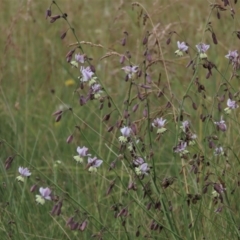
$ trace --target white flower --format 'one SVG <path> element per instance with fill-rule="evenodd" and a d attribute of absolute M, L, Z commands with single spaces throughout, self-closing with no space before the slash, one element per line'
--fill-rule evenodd
<path fill-rule="evenodd" d="M 81 65 L 80 71 L 82 75 L 81 81 L 84 82 L 86 82 L 90 80 L 94 74 L 89 66 L 85 68 L 82 66 Z"/>
<path fill-rule="evenodd" d="M 224 152 L 222 147 L 216 147 L 214 153 L 215 157 L 216 156 L 224 155 Z"/>
<path fill-rule="evenodd" d="M 131 79 L 135 77 L 137 72 L 138 72 L 139 68 L 138 66 L 126 66 L 121 69 L 124 70 L 127 75 L 129 79 Z"/>
<path fill-rule="evenodd" d="M 237 101 L 234 101 L 230 99 L 227 100 L 227 105 L 228 107 L 224 109 L 227 114 L 230 114 L 231 110 L 234 109 L 238 108 L 238 106 L 236 102 Z"/>
<path fill-rule="evenodd" d="M 41 195 L 36 195 L 36 202 L 42 205 L 45 203 L 45 200 L 51 200 L 51 196 L 49 195 L 51 195 L 51 191 L 48 187 L 46 188 L 40 187 L 39 191 Z"/>
<path fill-rule="evenodd" d="M 157 133 L 162 133 L 166 131 L 168 129 L 164 128 L 164 127 L 166 120 L 166 119 L 161 118 L 157 118 L 153 120 L 152 126 L 158 128 Z"/>

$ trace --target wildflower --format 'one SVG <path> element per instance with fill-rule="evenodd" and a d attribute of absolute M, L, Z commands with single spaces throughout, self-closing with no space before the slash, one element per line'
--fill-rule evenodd
<path fill-rule="evenodd" d="M 100 84 L 93 84 L 91 87 L 93 95 L 94 93 L 94 98 L 97 99 L 101 96 L 102 90 L 101 91 L 102 88 Z"/>
<path fill-rule="evenodd" d="M 144 163 L 144 159 L 140 157 L 139 157 L 133 161 L 134 165 L 139 166 L 143 164 Z"/>
<path fill-rule="evenodd" d="M 153 120 L 152 126 L 158 128 L 157 133 L 159 134 L 165 132 L 167 130 L 164 126 L 166 121 L 166 119 L 161 118 L 157 118 Z"/>
<path fill-rule="evenodd" d="M 75 60 L 78 62 L 83 64 L 85 60 L 85 55 L 83 54 L 84 55 L 79 54 L 75 54 Z"/>
<path fill-rule="evenodd" d="M 65 81 L 65 86 L 68 86 L 66 87 L 71 86 L 75 85 L 75 81 L 73 79 L 69 79 Z"/>
<path fill-rule="evenodd" d="M 222 119 L 218 122 L 215 122 L 213 123 L 217 125 L 217 129 L 223 131 L 224 133 L 227 129 L 227 127 L 224 120 L 221 118 Z"/>
<path fill-rule="evenodd" d="M 80 71 L 82 75 L 81 80 L 82 82 L 86 82 L 90 80 L 94 74 L 89 66 L 85 68 L 82 66 L 81 65 Z"/>
<path fill-rule="evenodd" d="M 177 153 L 181 154 L 179 155 L 181 156 L 188 153 L 188 150 L 186 150 L 187 144 L 187 142 L 180 141 L 180 143 L 174 148 L 174 152 Z"/>
<path fill-rule="evenodd" d="M 224 109 L 227 114 L 230 114 L 231 110 L 234 109 L 238 108 L 238 106 L 236 102 L 236 101 L 229 99 L 227 101 L 227 105 L 228 107 Z"/>
<path fill-rule="evenodd" d="M 16 179 L 21 182 L 24 182 L 24 178 L 27 177 L 28 177 L 32 174 L 31 173 L 28 168 L 19 167 L 18 172 L 20 173 L 20 177 L 19 175 Z"/>
<path fill-rule="evenodd" d="M 209 48 L 211 46 L 203 43 L 198 43 L 200 44 L 196 45 L 196 49 L 197 47 L 199 54 L 200 52 L 200 58 L 202 59 L 206 59 L 207 58 L 207 54 L 205 53 Z"/>
<path fill-rule="evenodd" d="M 142 164 L 138 167 L 135 168 L 135 171 L 137 175 L 148 175 L 150 168 L 149 168 L 147 163 L 144 163 Z"/>
<path fill-rule="evenodd" d="M 196 141 L 194 140 L 197 139 L 197 135 L 196 134 L 192 134 L 191 132 L 189 139 L 190 139 L 189 144 L 191 146 L 195 145 Z"/>
<path fill-rule="evenodd" d="M 78 147 L 77 146 L 77 151 L 79 155 L 73 157 L 77 162 L 78 163 L 82 163 L 83 161 L 83 157 L 88 156 L 89 156 L 88 151 L 88 147 L 87 149 L 84 145 L 82 148 Z"/>
<path fill-rule="evenodd" d="M 238 51 L 236 50 L 232 51 L 229 51 L 227 55 L 224 56 L 229 59 L 230 62 L 235 62 L 237 59 L 239 55 L 238 56 Z"/>
<path fill-rule="evenodd" d="M 187 121 L 183 121 L 182 124 L 182 126 L 180 127 L 183 131 L 184 133 L 188 132 L 189 128 L 190 128 L 190 124 L 189 121 L 185 120 Z"/>
<path fill-rule="evenodd" d="M 51 191 L 48 187 L 46 188 L 40 187 L 39 191 L 41 195 L 36 195 L 36 202 L 42 205 L 45 203 L 45 200 L 51 200 L 51 196 L 49 195 L 51 195 Z"/>
<path fill-rule="evenodd" d="M 126 127 L 126 126 L 120 129 L 120 130 L 122 134 L 123 135 L 119 137 L 119 141 L 122 143 L 126 143 L 132 132 L 132 129 L 130 127 Z"/>
<path fill-rule="evenodd" d="M 127 75 L 128 79 L 134 79 L 136 76 L 137 71 L 138 73 L 139 67 L 137 66 L 126 66 L 121 69 L 124 70 Z"/>
<path fill-rule="evenodd" d="M 177 41 L 178 50 L 175 51 L 175 54 L 178 56 L 183 56 L 183 52 L 186 52 L 188 49 L 188 47 L 185 42 L 179 43 L 181 42 Z"/>
<path fill-rule="evenodd" d="M 88 163 L 87 167 L 90 172 L 97 172 L 97 168 L 101 165 L 103 161 L 98 159 L 97 158 L 97 157 L 92 158 L 88 157 Z"/>
<path fill-rule="evenodd" d="M 224 151 L 222 147 L 216 147 L 214 153 L 215 156 L 219 156 L 224 155 Z"/>

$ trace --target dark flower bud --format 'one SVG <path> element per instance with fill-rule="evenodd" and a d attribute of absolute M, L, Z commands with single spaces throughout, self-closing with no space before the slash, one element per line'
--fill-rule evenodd
<path fill-rule="evenodd" d="M 171 38 L 168 38 L 166 42 L 167 45 L 169 45 L 171 41 Z"/>
<path fill-rule="evenodd" d="M 70 135 L 67 139 L 66 141 L 68 144 L 72 142 L 73 138 L 73 135 Z"/>
<path fill-rule="evenodd" d="M 136 112 L 138 108 L 139 104 L 135 104 L 132 109 L 133 112 Z"/>
<path fill-rule="evenodd" d="M 64 39 L 66 37 L 67 33 L 67 30 L 66 32 L 62 33 L 60 37 L 62 39 Z"/>
<path fill-rule="evenodd" d="M 46 16 L 45 14 L 47 20 L 48 17 L 51 17 L 51 9 L 47 9 L 46 12 Z"/>
<path fill-rule="evenodd" d="M 34 192 L 37 188 L 37 184 L 35 184 L 31 186 L 30 191 L 30 192 Z"/>
<path fill-rule="evenodd" d="M 110 126 L 107 130 L 107 132 L 111 132 L 114 128 L 114 126 Z"/>
<path fill-rule="evenodd" d="M 51 18 L 50 23 L 53 23 L 58 19 L 62 17 L 59 15 L 55 15 L 50 17 Z"/>
<path fill-rule="evenodd" d="M 213 31 L 212 33 L 212 37 L 214 44 L 218 44 L 217 38 L 215 33 Z"/>
<path fill-rule="evenodd" d="M 108 121 L 110 118 L 111 114 L 107 114 L 103 117 L 102 121 Z"/>
<path fill-rule="evenodd" d="M 123 46 L 127 45 L 126 44 L 126 37 L 122 39 L 121 44 Z"/>
<path fill-rule="evenodd" d="M 54 116 L 56 116 L 60 114 L 61 115 L 63 111 L 61 110 L 59 110 L 55 112 L 51 115 Z"/>
<path fill-rule="evenodd" d="M 123 64 L 125 61 L 126 58 L 123 54 L 120 58 L 119 62 L 121 63 L 119 64 Z"/>
<path fill-rule="evenodd" d="M 57 116 L 56 115 L 55 122 L 59 122 L 61 119 L 62 115 L 61 114 Z"/>
<path fill-rule="evenodd" d="M 115 184 L 115 181 L 112 181 L 110 184 L 110 185 L 107 191 L 106 195 L 109 195 L 111 192 Z"/>

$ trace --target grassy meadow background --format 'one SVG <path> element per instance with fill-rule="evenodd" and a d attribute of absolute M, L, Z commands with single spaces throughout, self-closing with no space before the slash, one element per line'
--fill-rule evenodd
<path fill-rule="evenodd" d="M 106 99 L 103 109 L 99 110 L 99 100 L 90 101 L 84 106 L 79 105 L 79 69 L 72 68 L 66 61 L 66 55 L 76 40 L 70 29 L 63 41 L 59 37 L 69 28 L 64 18 L 51 23 L 45 17 L 45 13 L 52 1 L 13 1 L 1 0 L 0 29 L 1 33 L 0 42 L 1 57 L 0 62 L 0 193 L 0 239 L 195 239 L 240 239 L 239 201 L 240 197 L 239 126 L 239 108 L 228 116 L 223 112 L 230 92 L 238 102 L 239 80 L 235 77 L 231 80 L 232 68 L 225 56 L 229 50 L 239 50 L 240 41 L 233 32 L 240 30 L 240 3 L 230 2 L 235 12 L 234 19 L 231 15 L 230 6 L 226 6 L 226 11 L 220 11 L 221 18 L 217 19 L 217 11 L 210 6 L 210 1 L 196 0 L 150 0 L 140 1 L 132 7 L 132 1 L 88 0 L 55 0 L 59 7 L 65 13 L 79 40 L 87 42 L 82 47 L 96 69 L 96 73 L 106 91 L 110 95 L 120 112 L 124 112 L 129 84 L 125 79 L 125 72 L 120 69 L 130 63 L 120 64 L 118 54 L 131 53 L 131 63 L 145 68 L 143 63 L 145 48 L 142 43 L 147 32 L 155 32 L 161 47 L 162 55 L 158 55 L 153 34 L 148 39 L 148 50 L 153 59 L 159 59 L 147 69 L 154 83 L 153 93 L 149 98 L 151 109 L 151 119 L 163 116 L 167 121 L 167 132 L 157 141 L 156 131 L 151 132 L 153 145 L 150 150 L 147 127 L 142 113 L 146 106 L 146 102 L 137 100 L 137 91 L 133 89 L 130 113 L 134 104 L 139 103 L 139 108 L 132 116 L 131 122 L 135 122 L 146 149 L 141 156 L 146 156 L 152 151 L 154 155 L 156 176 L 153 184 L 151 174 L 140 180 L 134 175 L 129 163 L 130 153 L 121 152 L 119 140 L 120 132 L 115 126 L 113 132 L 107 132 L 108 128 L 115 125 L 121 118 L 113 105 L 110 109 Z M 180 134 L 178 121 L 174 121 L 175 117 L 179 117 L 182 110 L 183 119 L 191 121 L 191 127 L 198 137 L 196 146 L 191 147 L 189 156 L 185 160 L 173 151 Z M 199 63 L 195 76 L 192 67 L 185 67 L 197 54 L 195 45 L 201 42 L 209 44 L 208 59 L 217 66 L 210 78 L 206 79 L 207 70 Z M 76 146 L 87 146 L 92 154 L 104 161 L 96 174 L 88 172 L 84 164 L 76 164 L 72 156 L 77 155 Z M 63 199 L 62 213 L 57 217 L 50 214 L 55 201 L 47 201 L 43 206 L 36 204 L 35 199 L 39 187 L 50 187 L 57 199 Z M 85 231 L 71 230 L 65 223 L 72 215 L 77 222 L 89 221 Z M 28 167 L 33 174 L 23 184 L 16 181 L 19 166 Z M 179 58 L 173 53 L 177 50 L 177 40 L 189 43 L 189 53 Z M 214 149 L 208 148 L 210 135 L 217 146 L 223 146 L 227 155 L 219 157 L 213 156 Z M 214 183 L 223 183 L 227 186 L 223 194 L 223 202 L 212 194 Z M 193 173 L 191 162 L 194 154 L 205 156 L 198 173 Z M 52 114 L 62 106 L 71 107 L 73 111 L 65 111 L 60 122 L 56 122 Z M 222 115 L 228 126 L 227 132 L 217 131 L 213 121 L 218 121 Z M 210 21 L 219 43 L 214 45 L 210 31 L 204 30 Z M 6 170 L 4 162 L 10 156 L 15 156 L 10 169 Z M 205 88 L 205 92 L 199 93 L 195 82 L 196 76 Z M 136 181 L 137 190 L 126 191 L 130 180 Z M 174 183 L 167 188 L 163 188 L 165 179 L 173 179 Z M 217 97 L 226 95 L 220 111 Z M 126 47 L 120 43 L 124 37 L 124 31 L 128 32 Z M 56 6 L 52 4 L 52 15 L 61 14 Z M 117 215 L 124 207 L 128 210 L 127 216 Z M 170 45 L 165 44 L 172 30 L 178 33 L 171 36 Z M 213 116 L 204 122 L 200 120 L 200 115 Z M 109 165 L 116 160 L 116 168 L 109 172 Z M 109 121 L 102 121 L 105 115 L 112 112 Z M 143 24 L 143 14 L 147 14 L 151 17 Z M 36 192 L 30 192 L 30 187 L 37 183 Z M 73 134 L 73 140 L 69 145 L 65 140 Z M 157 97 L 158 92 L 164 89 L 164 97 Z M 113 181 L 115 185 L 110 193 L 106 194 Z M 181 105 L 185 95 L 189 95 L 193 99 L 185 98 L 183 107 Z M 218 0 L 211 3 L 224 5 L 223 1 Z M 192 108 L 192 101 L 197 105 L 197 111 Z M 209 182 L 208 189 L 203 195 L 203 190 Z M 165 107 L 169 100 L 172 107 Z M 161 207 L 155 205 L 160 202 Z"/>

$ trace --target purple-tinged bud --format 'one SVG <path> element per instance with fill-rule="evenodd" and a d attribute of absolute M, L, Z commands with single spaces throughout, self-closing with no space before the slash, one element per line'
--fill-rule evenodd
<path fill-rule="evenodd" d="M 111 162 L 109 169 L 108 168 L 109 171 L 115 168 L 116 166 L 116 161 L 112 161 L 114 162 Z"/>
<path fill-rule="evenodd" d="M 14 158 L 15 157 L 12 156 L 8 157 L 5 161 L 5 169 L 8 170 L 10 168 Z"/>
<path fill-rule="evenodd" d="M 68 144 L 72 142 L 73 138 L 73 135 L 70 135 L 67 139 L 66 141 Z"/>
<path fill-rule="evenodd" d="M 137 74 L 138 76 L 138 78 L 140 78 L 142 74 L 142 70 L 140 69 Z"/>
<path fill-rule="evenodd" d="M 125 62 L 126 57 L 123 55 L 122 54 L 119 61 L 121 65 L 122 64 Z"/>
<path fill-rule="evenodd" d="M 126 44 L 126 37 L 122 39 L 121 44 L 123 46 L 127 45 Z"/>
<path fill-rule="evenodd" d="M 147 108 L 144 108 L 143 113 L 143 117 L 147 118 L 148 116 L 148 112 Z"/>
<path fill-rule="evenodd" d="M 112 102 L 108 101 L 108 108 L 111 108 L 111 103 Z"/>
<path fill-rule="evenodd" d="M 130 60 L 131 56 L 131 55 L 129 51 L 128 52 L 127 50 L 126 55 Z"/>
<path fill-rule="evenodd" d="M 220 19 L 221 17 L 219 11 L 217 11 L 217 18 Z"/>
<path fill-rule="evenodd" d="M 169 45 L 171 41 L 171 38 L 168 38 L 166 42 L 167 45 Z"/>
<path fill-rule="evenodd" d="M 132 123 L 131 126 L 132 131 L 134 135 L 137 135 L 138 130 L 137 129 L 137 125 L 134 123 Z"/>
<path fill-rule="evenodd" d="M 193 109 L 196 110 L 197 110 L 197 106 L 195 102 L 193 102 L 192 105 Z"/>
<path fill-rule="evenodd" d="M 110 185 L 107 191 L 106 195 L 109 195 L 111 192 L 115 184 L 115 181 L 112 181 L 110 184 Z"/>
<path fill-rule="evenodd" d="M 74 221 L 73 222 L 73 217 L 71 217 L 67 220 L 66 224 L 67 226 L 72 224 Z"/>
<path fill-rule="evenodd" d="M 80 223 L 76 222 L 73 221 L 70 225 L 70 229 L 73 230 L 74 230 L 78 229 L 79 225 L 79 224 Z"/>
<path fill-rule="evenodd" d="M 55 112 L 51 115 L 54 116 L 56 116 L 60 114 L 60 115 L 64 112 L 61 110 L 59 110 Z"/>
<path fill-rule="evenodd" d="M 136 112 L 138 108 L 139 104 L 135 104 L 132 109 L 132 112 Z"/>
<path fill-rule="evenodd" d="M 46 12 L 45 17 L 46 15 L 46 19 L 49 17 L 51 17 L 51 9 L 47 9 Z"/>
<path fill-rule="evenodd" d="M 107 130 L 107 132 L 111 132 L 114 128 L 114 126 L 110 126 Z"/>
<path fill-rule="evenodd" d="M 108 121 L 110 119 L 111 113 L 110 114 L 106 114 L 103 118 L 102 121 Z"/>
<path fill-rule="evenodd" d="M 54 204 L 54 205 L 50 213 L 52 214 L 50 215 L 55 215 L 58 205 L 56 204 Z"/>
<path fill-rule="evenodd" d="M 150 210 L 152 206 L 152 204 L 153 203 L 149 202 L 146 207 L 148 211 L 149 210 Z"/>
<path fill-rule="evenodd" d="M 215 33 L 213 32 L 212 31 L 212 36 L 213 42 L 214 44 L 218 44 L 217 38 Z"/>
<path fill-rule="evenodd" d="M 62 202 L 61 200 L 57 205 L 57 207 L 56 212 L 55 212 L 58 217 L 61 213 L 62 203 Z"/>
<path fill-rule="evenodd" d="M 51 18 L 50 23 L 53 23 L 58 19 L 62 17 L 59 15 L 55 15 L 50 17 Z"/>
<path fill-rule="evenodd" d="M 86 98 L 84 96 L 80 96 L 79 101 L 80 105 L 82 106 L 86 104 L 87 102 Z"/>
<path fill-rule="evenodd" d="M 95 66 L 94 65 L 90 65 L 90 68 L 93 73 L 97 72 L 96 71 Z"/>
<path fill-rule="evenodd" d="M 127 208 L 122 208 L 118 214 L 117 213 L 117 217 L 124 216 L 125 216 L 126 212 L 129 212 L 125 209 Z"/>
<path fill-rule="evenodd" d="M 86 228 L 88 224 L 88 222 L 89 221 L 85 220 L 79 225 L 78 229 L 81 231 L 84 231 Z"/>
<path fill-rule="evenodd" d="M 67 62 L 70 62 L 72 58 L 72 56 L 75 51 L 75 49 L 73 49 L 69 51 L 66 55 Z"/>
<path fill-rule="evenodd" d="M 55 119 L 55 122 L 59 122 L 61 120 L 62 116 L 61 114 L 59 115 L 57 115 Z"/>
<path fill-rule="evenodd" d="M 151 86 L 143 84 L 140 84 L 140 88 L 141 87 L 145 89 L 151 89 Z"/>
<path fill-rule="evenodd" d="M 67 33 L 67 31 L 63 33 L 62 33 L 60 37 L 62 40 L 66 37 Z"/>
<path fill-rule="evenodd" d="M 146 45 L 148 42 L 148 36 L 149 35 L 145 36 L 142 42 L 143 45 Z"/>
<path fill-rule="evenodd" d="M 186 65 L 186 69 L 187 68 L 193 64 L 193 60 L 192 60 Z"/>
<path fill-rule="evenodd" d="M 34 192 L 37 188 L 37 186 L 39 185 L 35 184 L 31 186 L 30 191 L 30 192 Z"/>
<path fill-rule="evenodd" d="M 124 110 L 124 114 L 123 115 L 125 119 L 126 119 L 130 116 L 127 110 Z"/>
<path fill-rule="evenodd" d="M 99 107 L 99 110 L 102 110 L 104 105 L 104 103 L 101 103 Z"/>

